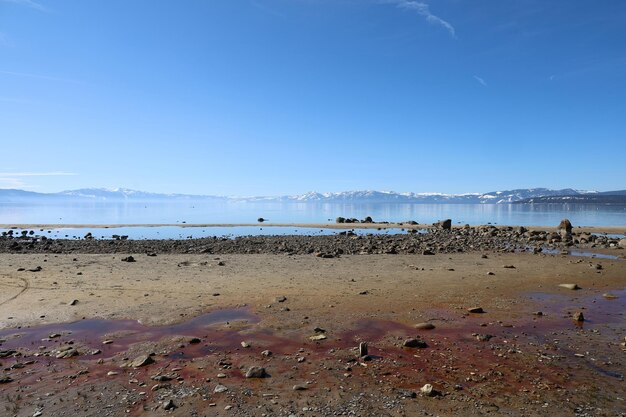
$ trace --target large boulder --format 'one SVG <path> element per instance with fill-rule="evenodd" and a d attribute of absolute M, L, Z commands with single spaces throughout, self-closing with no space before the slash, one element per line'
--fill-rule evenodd
<path fill-rule="evenodd" d="M 451 230 L 452 224 L 452 220 L 450 219 L 445 219 L 447 220 L 442 220 L 432 225 L 436 227 L 445 230 Z"/>
<path fill-rule="evenodd" d="M 557 229 L 562 232 L 564 230 L 567 232 L 565 233 L 571 234 L 572 232 L 572 227 L 573 229 L 571 222 L 567 219 L 563 219 L 559 224 Z"/>
<path fill-rule="evenodd" d="M 571 222 L 567 219 L 562 219 L 558 227 L 559 234 L 562 241 L 568 241 L 572 240 L 572 226 Z"/>

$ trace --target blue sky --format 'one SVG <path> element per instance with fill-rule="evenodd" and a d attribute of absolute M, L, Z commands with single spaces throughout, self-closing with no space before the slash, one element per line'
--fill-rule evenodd
<path fill-rule="evenodd" d="M 625 1 L 533 0 L 197 0 L 173 1 L 131 0 L 0 0 L 0 187 L 49 192 L 85 187 L 125 187 L 148 191 L 227 195 L 273 195 L 363 189 L 456 193 L 534 187 L 610 190 L 626 188 L 626 11 Z"/>

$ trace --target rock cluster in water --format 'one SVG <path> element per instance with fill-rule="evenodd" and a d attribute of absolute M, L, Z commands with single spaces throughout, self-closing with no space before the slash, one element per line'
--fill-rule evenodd
<path fill-rule="evenodd" d="M 287 236 L 249 236 L 232 238 L 216 237 L 176 240 L 86 239 L 82 240 L 62 239 L 53 239 L 24 234 L 20 235 L 5 234 L 0 237 L 0 253 L 144 253 L 154 255 L 158 253 L 258 254 L 314 254 L 319 257 L 329 258 L 350 254 L 420 254 L 453 253 L 475 251 L 531 251 L 540 252 L 546 249 L 561 250 L 572 248 L 604 248 L 619 247 L 624 239 L 615 238 L 587 233 L 577 233 L 564 224 L 564 228 L 557 231 L 528 230 L 523 227 L 499 227 L 491 225 L 448 229 L 449 222 L 445 221 L 426 233 L 406 233 L 390 235 L 358 235 L 351 232 L 340 232 L 336 235 L 318 236 L 293 235 Z"/>

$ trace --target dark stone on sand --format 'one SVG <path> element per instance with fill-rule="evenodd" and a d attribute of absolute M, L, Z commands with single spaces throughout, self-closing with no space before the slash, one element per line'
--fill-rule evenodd
<path fill-rule="evenodd" d="M 574 321 L 579 322 L 581 323 L 585 321 L 585 320 L 584 316 L 582 312 L 578 312 L 573 315 Z"/>
<path fill-rule="evenodd" d="M 414 338 L 408 338 L 410 339 L 406 339 L 403 343 L 403 347 L 414 348 L 424 348 L 428 347 L 427 343 L 421 340 Z"/>
<path fill-rule="evenodd" d="M 265 221 L 267 220 L 262 217 L 261 217 L 256 220 L 260 223 L 266 222 Z"/>
<path fill-rule="evenodd" d="M 130 366 L 136 368 L 146 366 L 155 362 L 153 358 L 149 355 L 144 354 L 139 356 L 133 360 L 130 364 Z"/>
<path fill-rule="evenodd" d="M 468 308 L 468 312 L 477 314 L 481 314 L 485 312 L 484 311 L 482 307 L 471 307 L 473 308 Z"/>
<path fill-rule="evenodd" d="M 123 262 L 135 262 L 135 258 L 132 256 L 128 256 L 123 258 L 120 260 Z"/>
<path fill-rule="evenodd" d="M 367 342 L 361 342 L 359 345 L 359 357 L 363 357 L 368 355 L 368 346 Z"/>
<path fill-rule="evenodd" d="M 13 382 L 13 379 L 8 375 L 0 375 L 0 384 L 4 384 L 8 383 Z"/>
<path fill-rule="evenodd" d="M 443 220 L 433 224 L 433 226 L 435 226 L 441 229 L 446 230 L 451 230 L 452 222 L 452 220 L 450 219 L 446 219 L 444 220 Z"/>
<path fill-rule="evenodd" d="M 398 396 L 401 398 L 416 398 L 417 396 L 416 392 L 409 390 L 404 389 L 400 389 L 396 392 L 398 392 Z"/>
<path fill-rule="evenodd" d="M 172 410 L 177 408 L 177 407 L 171 399 L 164 401 L 162 405 L 163 409 L 167 411 L 168 410 Z"/>
<path fill-rule="evenodd" d="M 0 358 L 6 358 L 13 355 L 17 353 L 17 351 L 13 350 L 4 350 L 0 351 Z"/>
<path fill-rule="evenodd" d="M 566 233 L 571 234 L 573 228 L 571 222 L 567 219 L 562 219 L 557 228 L 559 231 L 564 230 Z"/>
<path fill-rule="evenodd" d="M 265 378 L 269 376 L 266 371 L 265 368 L 257 366 L 253 366 L 248 369 L 248 370 L 245 375 L 246 378 Z"/>

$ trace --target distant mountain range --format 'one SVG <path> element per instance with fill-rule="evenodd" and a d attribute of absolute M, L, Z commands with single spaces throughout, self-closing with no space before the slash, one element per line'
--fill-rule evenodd
<path fill-rule="evenodd" d="M 456 204 L 508 204 L 512 203 L 545 204 L 555 203 L 626 204 L 626 190 L 603 192 L 568 189 L 554 190 L 543 188 L 520 189 L 479 193 L 454 194 L 432 193 L 403 193 L 379 191 L 352 191 L 329 193 L 311 192 L 294 196 L 260 197 L 230 197 L 180 194 L 162 194 L 145 192 L 121 188 L 115 189 L 87 188 L 53 193 L 41 193 L 11 189 L 0 189 L 0 202 L 36 202 L 59 201 L 222 201 L 272 202 L 295 203 L 412 203 L 435 204 L 439 203 Z"/>

